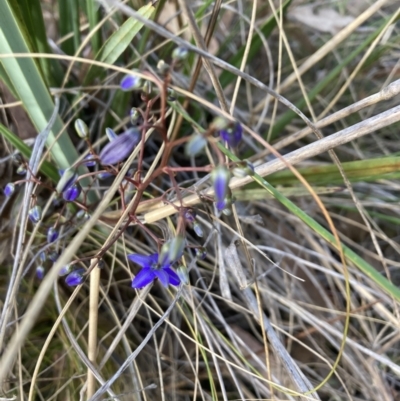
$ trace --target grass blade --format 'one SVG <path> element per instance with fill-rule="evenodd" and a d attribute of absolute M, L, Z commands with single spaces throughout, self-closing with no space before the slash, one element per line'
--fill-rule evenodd
<path fill-rule="evenodd" d="M 143 24 L 131 17 L 115 32 L 108 39 L 96 55 L 95 60 L 109 64 L 113 64 L 127 48 L 135 36 L 143 26 Z M 151 3 L 139 9 L 138 12 L 145 18 L 149 19 L 155 11 L 155 8 Z M 96 66 L 92 66 L 89 70 L 86 77 L 85 82 L 86 85 L 92 81 L 96 75 L 98 75 L 102 70 Z"/>

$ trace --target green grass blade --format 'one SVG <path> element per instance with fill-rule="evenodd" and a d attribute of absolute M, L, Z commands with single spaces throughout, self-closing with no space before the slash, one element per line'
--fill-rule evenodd
<path fill-rule="evenodd" d="M 25 37 L 29 40 L 31 52 L 44 53 L 51 53 L 50 48 L 47 42 L 47 36 L 42 13 L 41 5 L 39 0 L 11 0 L 10 3 L 17 18 L 20 19 L 19 27 L 26 30 Z M 62 77 L 62 72 L 57 61 L 47 58 L 41 58 L 35 60 L 40 66 L 41 71 L 47 85 L 55 85 L 61 81 Z"/>
<path fill-rule="evenodd" d="M 69 55 L 74 55 L 79 46 L 80 42 L 80 34 L 79 11 L 79 7 L 78 0 L 59 0 L 58 2 L 60 19 L 59 17 L 59 23 L 60 35 L 63 37 L 70 36 L 62 42 L 61 47 L 64 52 Z"/>
<path fill-rule="evenodd" d="M 349 162 L 342 163 L 343 170 L 350 182 L 369 181 L 375 181 L 381 179 L 400 177 L 400 156 L 387 157 Z M 301 175 L 311 184 L 323 185 L 330 184 L 343 184 L 343 179 L 336 165 L 324 165 L 322 166 L 315 166 L 300 168 L 298 170 Z M 283 185 L 294 185 L 298 183 L 298 180 L 290 170 L 285 170 L 270 175 L 268 180 L 272 185 L 276 184 Z"/>
<path fill-rule="evenodd" d="M 135 36 L 143 26 L 143 24 L 133 18 L 129 18 L 125 22 L 119 29 L 110 36 L 96 55 L 95 60 L 110 64 L 113 64 L 129 46 Z M 88 72 L 85 81 L 85 86 L 93 80 L 95 76 L 101 74 L 102 70 L 96 66 L 92 66 Z M 139 9 L 138 12 L 144 17 L 148 19 L 153 15 L 155 8 L 151 3 Z"/>
<path fill-rule="evenodd" d="M 86 0 L 86 11 L 89 24 L 91 31 L 95 28 L 98 23 L 100 19 L 100 15 L 98 3 L 94 0 Z M 101 47 L 101 31 L 99 30 L 92 35 L 91 40 L 92 49 L 95 54 L 97 54 Z"/>
<path fill-rule="evenodd" d="M 254 57 L 256 57 L 262 46 L 262 42 L 259 34 L 256 33 L 253 37 L 248 56 L 249 63 Z M 268 38 L 273 30 L 277 26 L 277 22 L 274 16 L 275 15 L 271 15 L 260 29 L 265 38 Z M 229 58 L 229 63 L 235 67 L 239 68 L 244 55 L 246 45 L 240 46 L 240 48 L 230 60 Z M 235 75 L 227 71 L 223 71 L 220 76 L 220 82 L 222 87 L 225 87 L 231 83 L 236 77 Z M 285 13 L 290 4 L 291 4 L 292 0 L 286 0 L 283 4 L 281 9 L 277 13 L 279 18 L 282 12 Z"/>
<path fill-rule="evenodd" d="M 13 133 L 7 129 L 4 125 L 0 124 L 0 134 L 27 159 L 30 159 L 32 151 L 32 149 L 27 145 L 18 137 Z M 59 180 L 59 175 L 57 170 L 49 161 L 44 161 L 41 165 L 40 172 L 46 176 L 50 179 L 56 184 Z"/>
<path fill-rule="evenodd" d="M 36 128 L 38 132 L 43 131 L 51 117 L 54 110 L 54 104 L 47 87 L 38 68 L 36 63 L 30 58 L 22 58 L 0 57 L 2 64 L 15 90 L 17 96 L 22 102 L 29 116 Z M 19 28 L 19 23 L 8 0 L 0 1 L 0 54 L 30 53 L 29 42 L 27 41 L 23 31 Z M 62 132 L 64 127 L 60 117 L 57 117 L 52 129 L 49 134 L 47 142 L 47 146 L 52 146 L 51 154 L 56 163 L 58 168 L 65 169 L 71 166 L 78 158 L 78 154 L 67 133 L 65 132 L 56 140 L 57 135 Z M 82 166 L 79 169 L 80 174 L 86 173 L 87 169 Z M 89 193 L 90 200 L 93 201 L 94 193 Z M 86 179 L 84 185 L 89 183 Z"/>
<path fill-rule="evenodd" d="M 262 177 L 255 173 L 253 177 L 254 180 L 292 213 L 299 218 L 321 237 L 335 248 L 338 248 L 335 237 L 327 230 L 277 190 Z M 382 275 L 371 265 L 345 245 L 341 243 L 344 255 L 347 260 L 359 268 L 362 272 L 376 283 L 384 292 L 400 302 L 400 289 Z M 233 154 L 220 143 L 218 143 L 218 148 L 233 161 L 239 162 L 241 160 Z"/>

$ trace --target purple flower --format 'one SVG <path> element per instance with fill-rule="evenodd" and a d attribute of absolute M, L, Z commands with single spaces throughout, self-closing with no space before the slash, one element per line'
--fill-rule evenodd
<path fill-rule="evenodd" d="M 59 234 L 57 230 L 53 227 L 50 227 L 47 232 L 47 241 L 48 243 L 52 243 L 56 241 L 58 238 Z"/>
<path fill-rule="evenodd" d="M 64 199 L 65 200 L 71 202 L 76 200 L 79 196 L 81 192 L 81 190 L 79 186 L 77 185 L 73 185 L 63 192 L 62 195 Z"/>
<path fill-rule="evenodd" d="M 13 183 L 9 183 L 5 186 L 4 190 L 4 194 L 6 197 L 10 197 L 14 192 L 15 190 L 15 184 Z"/>
<path fill-rule="evenodd" d="M 128 91 L 136 89 L 140 89 L 142 86 L 143 81 L 141 77 L 134 75 L 125 75 L 122 79 L 120 83 L 120 88 L 125 91 Z M 133 70 L 134 74 L 135 70 Z"/>
<path fill-rule="evenodd" d="M 84 280 L 84 275 L 86 271 L 85 269 L 78 269 L 68 274 L 68 275 L 65 280 L 66 284 L 69 286 L 76 286 L 82 284 L 82 283 Z"/>
<path fill-rule="evenodd" d="M 59 276 L 64 276 L 70 273 L 72 268 L 72 265 L 70 264 L 66 264 L 68 265 L 63 266 L 61 270 L 59 272 Z"/>
<path fill-rule="evenodd" d="M 160 254 L 156 253 L 148 256 L 139 254 L 133 254 L 127 255 L 130 260 L 142 267 L 142 270 L 136 275 L 131 284 L 132 288 L 142 288 L 153 282 L 157 277 L 165 288 L 170 284 L 176 286 L 180 285 L 180 280 L 178 276 L 171 267 L 171 262 L 167 257 L 163 264 L 158 263 L 159 255 Z"/>
<path fill-rule="evenodd" d="M 230 173 L 228 169 L 222 165 L 218 165 L 212 172 L 211 175 L 213 183 L 215 195 L 216 205 L 219 211 L 223 210 L 227 204 L 226 198 L 228 193 L 229 188 L 228 186 L 230 178 Z"/>
<path fill-rule="evenodd" d="M 225 141 L 232 147 L 234 147 L 238 145 L 242 138 L 243 130 L 243 126 L 239 123 L 235 123 L 233 126 L 219 131 L 220 137 Z"/>
<path fill-rule="evenodd" d="M 103 165 L 113 165 L 118 163 L 122 161 L 128 157 L 131 153 L 140 140 L 140 132 L 135 128 L 131 128 L 122 134 L 118 136 L 106 145 L 101 151 L 99 156 L 100 160 Z"/>

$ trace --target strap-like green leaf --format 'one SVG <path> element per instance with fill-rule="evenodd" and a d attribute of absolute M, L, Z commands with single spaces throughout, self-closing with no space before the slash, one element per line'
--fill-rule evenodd
<path fill-rule="evenodd" d="M 143 24 L 133 18 L 129 18 L 119 29 L 110 36 L 96 55 L 95 60 L 110 64 L 113 64 L 126 49 L 132 41 L 135 36 L 143 26 Z M 88 72 L 85 81 L 85 85 L 89 84 L 93 80 L 95 76 L 99 74 L 102 70 L 97 66 L 92 66 Z M 149 4 L 139 9 L 139 13 L 144 17 L 149 19 L 155 11 L 154 5 Z"/>

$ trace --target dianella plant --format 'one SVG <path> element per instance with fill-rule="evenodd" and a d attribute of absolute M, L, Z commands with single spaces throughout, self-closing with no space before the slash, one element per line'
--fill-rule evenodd
<path fill-rule="evenodd" d="M 385 103 L 400 93 L 391 41 L 400 12 L 378 0 L 355 16 L 352 8 L 335 1 L 328 12 L 316 13 L 309 1 L 266 1 L 222 2 L 86 0 L 0 0 L 1 160 L 0 311 L 0 399 L 120 399 L 316 399 L 373 399 L 377 387 L 385 392 L 384 400 L 397 392 L 398 352 L 390 346 L 396 337 L 400 292 L 396 273 L 397 183 L 400 160 L 392 140 L 397 138 L 392 126 L 400 121 L 400 106 Z M 392 66 L 389 83 L 376 73 Z M 334 14 L 336 24 L 322 18 Z"/>

